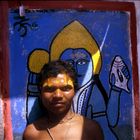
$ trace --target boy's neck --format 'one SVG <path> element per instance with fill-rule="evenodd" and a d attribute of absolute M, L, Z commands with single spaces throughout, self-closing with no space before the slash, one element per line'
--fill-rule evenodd
<path fill-rule="evenodd" d="M 75 115 L 75 114 L 71 109 L 69 110 L 68 111 L 63 113 L 62 115 L 62 113 L 60 114 L 48 113 L 47 118 L 48 123 L 51 125 L 52 124 L 53 125 L 57 124 L 55 125 L 60 124 L 62 124 L 67 122 L 71 120 Z"/>

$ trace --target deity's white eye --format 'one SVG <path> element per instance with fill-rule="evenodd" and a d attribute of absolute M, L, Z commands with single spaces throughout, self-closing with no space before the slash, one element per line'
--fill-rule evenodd
<path fill-rule="evenodd" d="M 87 64 L 88 61 L 85 59 L 81 59 L 78 61 L 78 65 L 83 65 Z"/>

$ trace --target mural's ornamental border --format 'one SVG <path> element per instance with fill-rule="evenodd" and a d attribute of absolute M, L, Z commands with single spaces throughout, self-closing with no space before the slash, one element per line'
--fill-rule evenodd
<path fill-rule="evenodd" d="M 116 11 L 123 11 L 130 12 L 130 31 L 131 41 L 132 61 L 133 81 L 134 100 L 135 112 L 135 140 L 139 140 L 140 126 L 139 127 L 140 122 L 139 111 L 139 82 L 138 75 L 137 48 L 136 26 L 136 19 L 135 8 L 134 3 L 126 2 L 101 2 L 87 1 L 83 0 L 85 1 L 25 1 L 21 3 L 28 9 L 67 9 L 88 10 L 92 9 L 90 10 Z M 13 139 L 12 132 L 12 128 L 10 112 L 9 88 L 9 60 L 8 39 L 8 10 L 11 8 L 17 8 L 21 5 L 19 1 L 1 1 L 0 4 L 0 33 L 0 85 L 1 91 L 3 103 L 4 127 L 4 138 L 5 140 L 9 140 Z"/>

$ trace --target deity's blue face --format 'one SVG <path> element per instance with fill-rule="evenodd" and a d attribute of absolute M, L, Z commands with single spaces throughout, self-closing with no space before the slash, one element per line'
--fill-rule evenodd
<path fill-rule="evenodd" d="M 68 49 L 64 51 L 60 57 L 61 61 L 62 60 L 68 61 L 71 65 L 73 65 L 77 73 L 78 77 L 78 83 L 79 87 L 81 87 L 85 85 L 92 77 L 93 73 L 93 67 L 92 60 L 90 55 L 86 50 L 81 48 L 82 49 Z"/>

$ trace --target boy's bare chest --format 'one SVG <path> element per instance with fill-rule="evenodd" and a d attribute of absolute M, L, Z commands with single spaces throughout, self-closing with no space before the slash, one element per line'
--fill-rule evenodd
<path fill-rule="evenodd" d="M 56 127 L 48 129 L 41 131 L 40 130 L 39 136 L 39 140 L 82 140 L 83 131 L 81 123 L 80 125 L 75 125 L 67 123 L 68 124 L 62 125 L 62 124 Z"/>
<path fill-rule="evenodd" d="M 91 126 L 85 127 L 85 123 L 82 118 L 78 116 L 77 118 L 77 116 L 72 119 L 73 120 L 68 121 L 65 123 L 60 124 L 53 126 L 49 128 L 43 129 L 40 131 L 39 132 L 38 138 L 40 138 L 36 140 L 93 140 L 93 136 L 90 130 L 90 133 L 88 128 Z"/>

